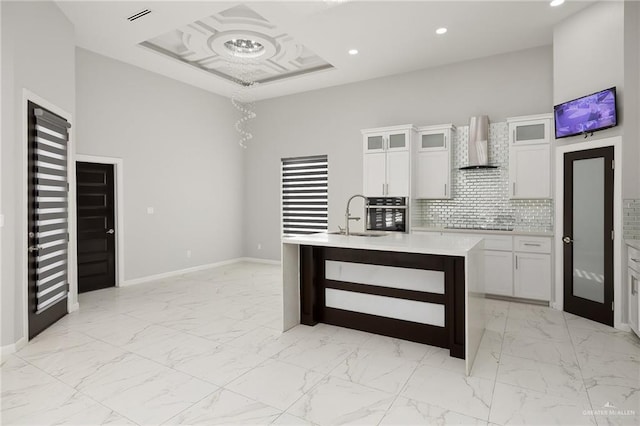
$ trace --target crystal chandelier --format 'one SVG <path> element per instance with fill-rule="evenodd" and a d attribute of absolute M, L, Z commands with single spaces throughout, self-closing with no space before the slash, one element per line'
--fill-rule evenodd
<path fill-rule="evenodd" d="M 240 135 L 239 145 L 244 148 L 247 148 L 247 142 L 253 138 L 253 134 L 247 130 L 246 126 L 248 121 L 256 117 L 254 109 L 254 101 L 252 88 L 256 86 L 255 76 L 258 63 L 257 58 L 264 54 L 265 50 L 264 46 L 260 43 L 254 40 L 239 38 L 234 38 L 224 43 L 225 48 L 229 51 L 228 63 L 230 68 L 229 72 L 235 79 L 238 86 L 237 90 L 231 95 L 231 104 L 241 113 L 241 117 L 237 120 L 234 126 L 236 130 Z"/>

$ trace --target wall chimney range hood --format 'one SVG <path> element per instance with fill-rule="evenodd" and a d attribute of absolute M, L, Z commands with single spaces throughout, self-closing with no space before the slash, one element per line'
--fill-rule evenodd
<path fill-rule="evenodd" d="M 481 116 L 475 116 L 470 118 L 468 148 L 468 165 L 460 168 L 460 170 L 481 169 L 494 169 L 498 166 L 489 165 L 488 160 L 488 137 L 489 123 L 488 116 L 483 115 Z"/>

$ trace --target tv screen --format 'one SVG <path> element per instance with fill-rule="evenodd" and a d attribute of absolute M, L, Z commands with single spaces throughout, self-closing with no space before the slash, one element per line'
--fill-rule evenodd
<path fill-rule="evenodd" d="M 611 127 L 617 126 L 616 99 L 616 88 L 614 87 L 554 106 L 555 132 L 556 138 L 562 138 L 580 134 L 585 134 Z"/>

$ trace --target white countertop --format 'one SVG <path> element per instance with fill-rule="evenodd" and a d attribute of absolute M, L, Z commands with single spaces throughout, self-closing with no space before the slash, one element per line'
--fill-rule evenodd
<path fill-rule="evenodd" d="M 511 231 L 501 230 L 477 229 L 446 228 L 420 227 L 412 227 L 411 232 L 438 232 L 453 233 L 476 234 L 488 234 L 501 235 L 532 236 L 553 237 L 553 232 L 545 231 L 525 231 L 515 230 Z"/>
<path fill-rule="evenodd" d="M 330 234 L 323 233 L 283 238 L 282 242 L 286 244 L 308 245 L 317 246 L 385 251 L 454 256 L 466 256 L 469 251 L 482 241 L 482 237 L 475 237 L 448 235 L 441 236 L 414 234 L 392 232 L 387 235 L 373 237 Z"/>
<path fill-rule="evenodd" d="M 640 250 L 640 239 L 625 239 L 625 243 L 630 246 L 638 250 Z"/>

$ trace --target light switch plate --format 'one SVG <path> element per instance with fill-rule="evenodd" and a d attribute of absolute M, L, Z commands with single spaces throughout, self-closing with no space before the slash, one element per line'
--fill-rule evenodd
<path fill-rule="evenodd" d="M 154 208 L 152 207 L 147 207 L 147 214 L 151 215 L 154 214 Z"/>
<path fill-rule="evenodd" d="M 5 222 L 5 218 L 4 214 L 0 214 L 0 228 L 4 227 Z"/>

